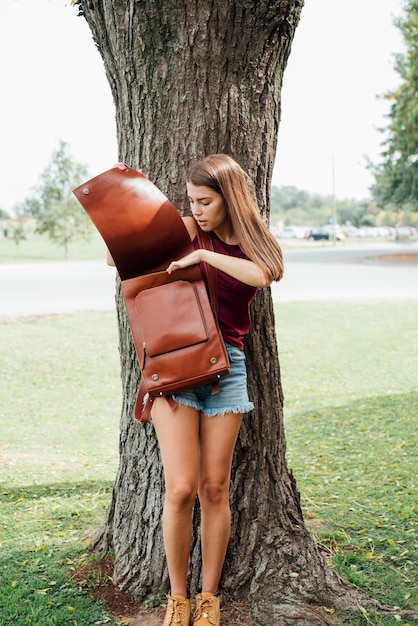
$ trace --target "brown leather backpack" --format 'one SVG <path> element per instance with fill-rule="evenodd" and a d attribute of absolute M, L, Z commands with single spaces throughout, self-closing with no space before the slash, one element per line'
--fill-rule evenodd
<path fill-rule="evenodd" d="M 154 397 L 166 396 L 174 409 L 171 393 L 211 382 L 215 393 L 220 378 L 229 373 L 229 361 L 216 318 L 210 304 L 205 284 L 198 265 L 167 274 L 166 269 L 171 262 L 195 250 L 184 223 L 174 207 L 159 189 L 142 174 L 132 169 L 122 170 L 115 167 L 77 187 L 73 192 L 101 234 L 112 256 L 121 279 L 121 288 L 141 372 L 141 380 L 133 418 L 147 422 Z M 210 238 L 199 231 L 199 246 L 210 247 Z M 208 266 L 209 283 L 213 284 L 217 272 Z M 216 287 L 212 286 L 211 298 L 216 310 L 217 300 Z"/>

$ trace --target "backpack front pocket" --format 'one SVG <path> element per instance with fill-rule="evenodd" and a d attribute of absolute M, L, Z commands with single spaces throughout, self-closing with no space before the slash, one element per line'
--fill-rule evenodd
<path fill-rule="evenodd" d="M 155 356 L 204 342 L 206 342 L 209 338 L 198 294 L 194 284 L 186 281 L 175 281 L 170 283 L 143 290 L 135 297 L 135 308 L 142 333 L 145 352 L 150 356 Z"/>

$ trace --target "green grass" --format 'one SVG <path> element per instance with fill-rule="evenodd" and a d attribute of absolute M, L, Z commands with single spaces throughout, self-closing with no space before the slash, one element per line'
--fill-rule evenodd
<path fill-rule="evenodd" d="M 44 235 L 29 233 L 28 238 L 17 243 L 11 238 L 5 239 L 0 237 L 0 264 L 5 263 L 41 262 L 66 260 L 64 248 L 59 246 Z M 88 242 L 82 241 L 76 241 L 69 244 L 67 260 L 88 260 L 105 258 L 106 250 L 105 245 L 97 231 L 93 229 L 91 238 Z M 335 243 L 327 241 L 287 240 L 280 240 L 281 247 L 285 250 L 292 250 L 296 248 L 305 249 L 310 248 L 314 249 L 333 248 Z M 372 238 L 368 239 L 347 239 L 343 242 L 337 242 L 338 247 L 342 247 L 370 244 L 374 245 L 379 243 L 383 245 L 393 242 L 393 238 Z M 414 236 L 410 242 L 416 244 L 418 236 Z"/>
<path fill-rule="evenodd" d="M 36 234 L 29 234 L 27 239 L 21 240 L 16 244 L 14 240 L 9 238 L 0 238 L 0 263 L 19 263 L 57 261 L 70 260 L 68 261 L 80 260 L 104 259 L 106 255 L 106 250 L 104 242 L 96 231 L 92 231 L 92 235 L 90 241 L 76 241 L 69 244 L 67 257 L 65 257 L 65 252 L 64 248 L 51 241 L 47 236 L 43 236 Z"/>
<path fill-rule="evenodd" d="M 81 314 L 83 315 L 47 317 L 0 325 L 1 354 L 0 413 L 1 426 L 0 461 L 0 622 L 1 626 L 30 624 L 38 626 L 52 626 L 112 624 L 106 608 L 90 599 L 70 578 L 71 571 L 81 562 L 92 533 L 104 517 L 117 467 L 118 431 L 121 391 L 120 387 L 116 321 L 112 314 Z"/>
<path fill-rule="evenodd" d="M 288 448 L 288 462 L 297 479 L 307 524 L 316 537 L 330 552 L 330 561 L 338 572 L 383 604 L 416 610 L 418 599 L 418 528 L 417 487 L 418 468 L 417 447 L 418 385 L 417 322 L 418 306 L 414 304 L 298 304 L 290 303 L 276 308 L 279 346 L 285 397 L 285 420 Z M 345 622 L 351 625 L 382 624 L 389 626 L 402 623 L 399 618 L 357 614 Z"/>
<path fill-rule="evenodd" d="M 289 464 L 297 479 L 307 524 L 317 539 L 329 551 L 331 565 L 382 603 L 414 610 L 418 599 L 416 478 L 418 474 L 417 443 L 417 304 L 287 303 L 275 307 L 285 401 L 285 417 Z M 120 403 L 121 399 L 116 321 L 114 314 L 91 313 L 46 317 L 0 324 L 0 483 L 0 625 L 73 626 L 114 623 L 104 606 L 88 597 L 85 586 L 71 580 L 71 573 L 85 558 L 89 537 L 103 518 L 117 469 Z M 353 626 L 406 626 L 408 620 L 359 612 L 344 623 Z"/>

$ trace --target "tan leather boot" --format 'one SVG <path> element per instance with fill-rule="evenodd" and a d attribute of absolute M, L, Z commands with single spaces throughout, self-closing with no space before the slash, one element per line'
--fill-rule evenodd
<path fill-rule="evenodd" d="M 203 592 L 196 595 L 195 600 L 194 623 L 193 621 L 194 626 L 220 626 L 220 601 L 219 597 L 209 592 Z"/>
<path fill-rule="evenodd" d="M 175 596 L 167 595 L 167 608 L 163 626 L 190 626 L 190 614 L 191 616 L 190 600 L 182 596 Z"/>

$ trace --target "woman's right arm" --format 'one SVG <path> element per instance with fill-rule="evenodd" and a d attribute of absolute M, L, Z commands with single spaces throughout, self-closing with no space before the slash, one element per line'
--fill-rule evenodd
<path fill-rule="evenodd" d="M 195 219 L 193 217 L 189 216 L 184 216 L 186 217 L 182 217 L 183 222 L 186 227 L 187 230 L 191 240 L 192 242 L 196 236 L 197 232 L 197 228 Z"/>
<path fill-rule="evenodd" d="M 115 263 L 108 249 L 106 251 L 106 261 L 109 266 L 115 266 Z"/>

